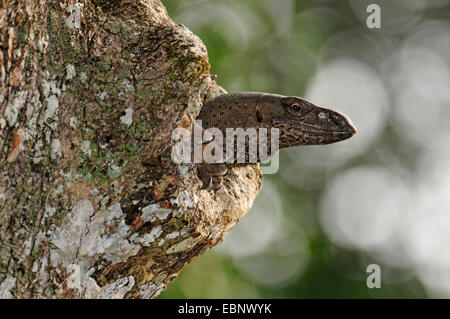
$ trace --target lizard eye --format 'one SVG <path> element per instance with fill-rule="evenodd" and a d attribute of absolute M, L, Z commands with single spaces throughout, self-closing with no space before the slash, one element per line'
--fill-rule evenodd
<path fill-rule="evenodd" d="M 296 112 L 300 110 L 300 108 L 299 104 L 295 103 L 291 105 L 291 109 Z"/>

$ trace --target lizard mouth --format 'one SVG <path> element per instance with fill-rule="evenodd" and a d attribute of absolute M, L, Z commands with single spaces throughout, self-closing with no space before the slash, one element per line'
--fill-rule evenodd
<path fill-rule="evenodd" d="M 316 125 L 300 122 L 299 124 L 302 128 L 302 132 L 314 134 L 315 133 L 320 136 L 320 135 L 329 134 L 344 135 L 348 135 L 352 136 L 356 133 L 356 129 L 353 125 L 349 125 L 345 128 L 341 129 L 331 129 L 327 127 L 323 126 Z"/>
<path fill-rule="evenodd" d="M 356 128 L 350 123 L 344 127 L 334 128 L 329 128 L 325 126 L 321 126 L 304 123 L 300 123 L 302 133 L 320 137 L 321 136 L 326 136 L 331 135 L 345 139 L 352 137 L 356 132 Z"/>
<path fill-rule="evenodd" d="M 298 139 L 301 144 L 329 144 L 341 141 L 348 139 L 353 136 L 357 132 L 354 130 L 344 130 L 340 131 L 324 129 L 308 129 L 310 128 L 302 130 L 301 135 Z"/>
<path fill-rule="evenodd" d="M 305 145 L 328 144 L 345 140 L 356 134 L 356 129 L 350 120 L 345 116 L 337 113 L 339 117 L 335 117 L 335 121 L 322 123 L 311 123 L 304 121 L 292 120 L 292 119 L 280 121 L 276 119 L 273 123 L 275 127 L 279 127 L 281 131 L 280 134 L 280 138 L 283 139 L 283 134 L 285 139 L 290 140 L 292 145 Z"/>

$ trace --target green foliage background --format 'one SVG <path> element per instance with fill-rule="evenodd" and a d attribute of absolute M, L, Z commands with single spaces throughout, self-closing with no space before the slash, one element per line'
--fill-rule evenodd
<path fill-rule="evenodd" d="M 305 96 L 309 83 L 320 67 L 333 59 L 347 57 L 375 64 L 377 58 L 367 59 L 368 53 L 363 41 L 354 44 L 353 39 L 382 36 L 392 40 L 394 47 L 412 32 L 405 27 L 415 18 L 422 22 L 431 19 L 449 20 L 449 5 L 445 3 L 439 6 L 418 8 L 402 7 L 402 1 L 350 1 L 325 1 L 231 0 L 225 1 L 163 0 L 172 18 L 178 23 L 183 23 L 202 39 L 208 50 L 212 74 L 216 74 L 218 83 L 229 91 L 262 91 L 290 95 Z M 283 281 L 272 284 L 262 283 L 243 272 L 235 258 L 220 247 L 214 248 L 186 267 L 177 278 L 159 298 L 418 298 L 427 297 L 428 293 L 411 268 L 388 265 L 366 250 L 346 247 L 335 243 L 323 229 L 318 217 L 323 193 L 331 179 L 346 169 L 369 164 L 380 164 L 382 156 L 391 156 L 406 164 L 406 174 L 414 174 L 414 159 L 420 147 L 405 140 L 391 128 L 393 123 L 387 121 L 384 127 L 364 152 L 352 157 L 343 164 L 328 170 L 326 176 L 318 175 L 317 179 L 321 181 L 317 187 L 306 187 L 287 181 L 282 173 L 265 176 L 265 183 L 269 183 L 277 189 L 282 205 L 283 220 L 290 226 L 284 229 L 282 238 L 267 246 L 266 252 L 254 258 L 277 258 L 274 254 L 283 254 L 283 248 L 273 251 L 274 244 L 280 247 L 306 245 L 303 254 L 308 257 L 301 270 Z M 368 3 L 379 3 L 382 8 L 383 27 L 378 30 L 368 30 L 365 20 L 368 15 L 365 10 Z M 382 285 L 380 289 L 368 289 L 366 285 L 366 266 L 372 263 L 380 264 L 382 271 Z M 343 32 L 352 36 L 347 37 L 348 43 L 337 43 L 334 50 L 323 50 L 332 38 Z M 281 152 L 280 171 L 289 167 L 293 158 L 286 155 L 288 151 Z M 406 19 L 396 22 L 396 14 Z M 257 208 L 248 214 L 258 214 Z M 279 265 L 273 271 L 282 271 Z M 257 201 L 268 200 L 259 197 Z M 234 228 L 228 236 L 233 236 Z"/>

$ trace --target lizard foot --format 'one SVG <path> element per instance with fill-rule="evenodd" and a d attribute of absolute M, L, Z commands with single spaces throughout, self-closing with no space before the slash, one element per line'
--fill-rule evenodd
<path fill-rule="evenodd" d="M 207 189 L 211 184 L 212 190 L 217 190 L 221 187 L 222 183 L 222 177 L 227 173 L 228 169 L 225 164 L 211 164 L 201 163 L 197 165 L 197 174 L 199 178 L 202 182 L 202 186 L 201 189 Z"/>
<path fill-rule="evenodd" d="M 221 188 L 223 180 L 222 176 L 213 176 L 211 179 L 211 188 L 215 191 L 219 190 Z"/>

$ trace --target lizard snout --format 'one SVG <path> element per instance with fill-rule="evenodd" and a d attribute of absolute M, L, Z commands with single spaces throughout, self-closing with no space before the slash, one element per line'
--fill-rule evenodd
<path fill-rule="evenodd" d="M 344 114 L 342 114 L 333 111 L 332 117 L 332 121 L 333 121 L 335 125 L 341 129 L 341 131 L 345 132 L 350 135 L 348 136 L 350 137 L 354 135 L 357 131 L 351 120 Z"/>
<path fill-rule="evenodd" d="M 331 110 L 325 109 L 321 109 L 317 114 L 317 120 L 320 126 L 321 126 L 327 131 L 336 133 L 342 135 L 340 134 L 348 135 L 348 137 L 353 136 L 356 132 L 356 128 L 348 117 L 344 114 Z"/>

